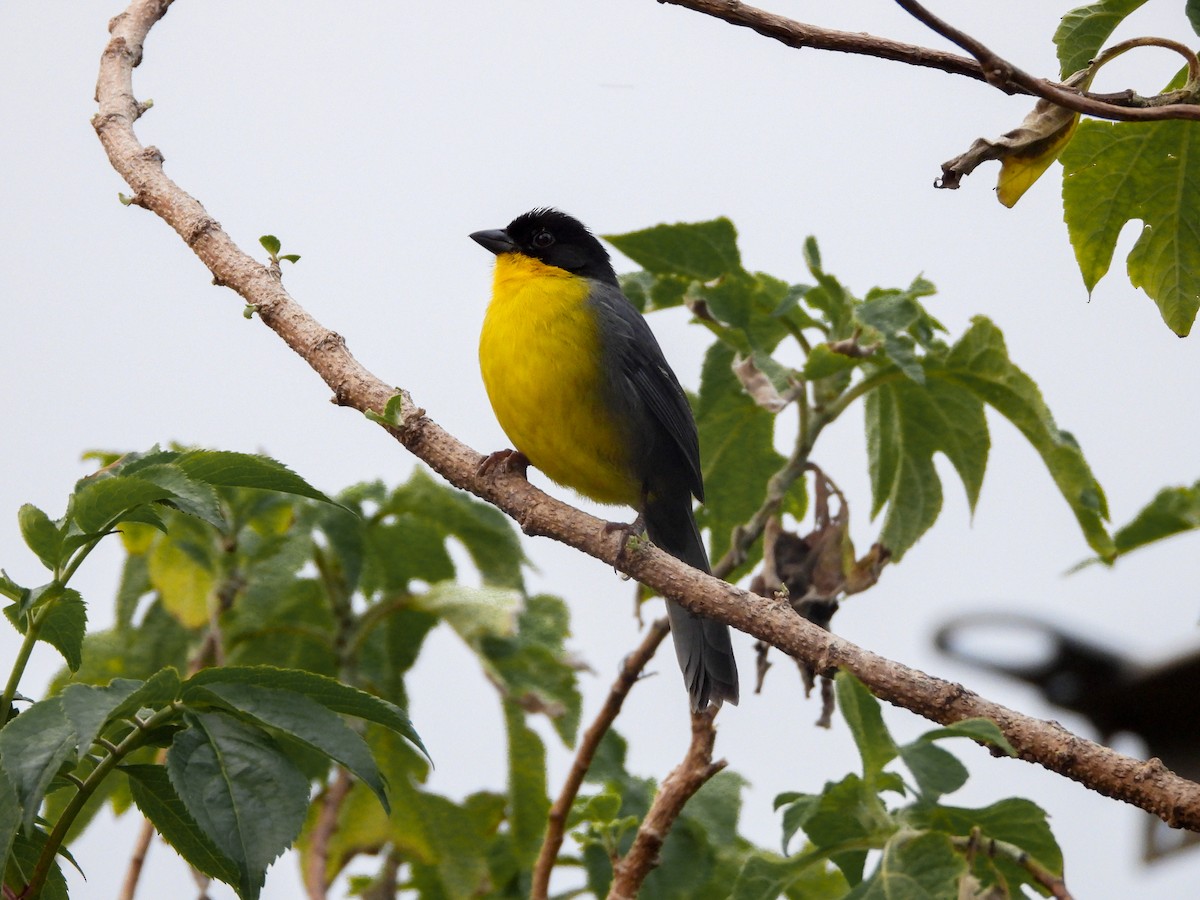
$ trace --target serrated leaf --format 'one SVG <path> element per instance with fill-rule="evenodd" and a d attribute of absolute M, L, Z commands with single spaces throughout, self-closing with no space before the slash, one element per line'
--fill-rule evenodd
<path fill-rule="evenodd" d="M 0 731 L 0 765 L 7 774 L 24 811 L 22 825 L 26 834 L 31 830 L 46 790 L 62 764 L 74 755 L 78 739 L 64 711 L 61 698 L 53 697 L 35 703 L 10 720 Z"/>
<path fill-rule="evenodd" d="M 44 512 L 32 504 L 24 504 L 19 508 L 18 519 L 21 534 L 26 544 L 47 568 L 53 572 L 60 563 L 62 534 L 58 526 L 54 524 Z"/>
<path fill-rule="evenodd" d="M 915 342 L 907 333 L 908 329 L 915 325 L 921 313 L 919 305 L 909 297 L 899 293 L 886 293 L 873 299 L 867 299 L 855 308 L 854 315 L 858 322 L 878 333 L 882 339 L 884 353 L 900 370 L 906 377 L 919 384 L 924 384 L 925 375 L 915 351 Z"/>
<path fill-rule="evenodd" d="M 230 885 L 238 885 L 239 870 L 198 825 L 172 786 L 165 765 L 121 765 L 120 770 L 128 776 L 133 799 L 139 809 L 153 825 L 160 836 L 177 851 L 189 865 L 206 875 Z"/>
<path fill-rule="evenodd" d="M 172 492 L 151 482 L 136 477 L 120 475 L 109 475 L 84 479 L 77 488 L 69 508 L 69 514 L 83 534 L 90 535 L 98 533 L 114 526 L 132 510 L 142 505 L 171 498 Z"/>
<path fill-rule="evenodd" d="M 897 754 L 897 747 L 883 721 L 879 702 L 859 679 L 845 671 L 839 671 L 835 678 L 838 705 L 858 748 L 863 763 L 865 780 L 872 785 L 883 769 Z"/>
<path fill-rule="evenodd" d="M 736 231 L 732 223 L 725 217 L 705 222 L 661 225 L 639 231 L 618 235 L 604 235 L 605 239 L 636 263 L 653 273 L 679 276 L 696 281 L 710 281 L 727 274 L 742 272 L 736 241 Z"/>
<path fill-rule="evenodd" d="M 759 407 L 746 395 L 732 370 L 733 350 L 725 344 L 717 343 L 709 348 L 702 368 L 700 392 L 696 413 L 705 488 L 705 503 L 697 512 L 698 523 L 710 530 L 710 546 L 713 560 L 719 559 L 730 547 L 732 530 L 747 521 L 762 502 L 764 488 L 769 478 L 787 462 L 773 447 L 774 416 Z M 754 565 L 761 556 L 761 544 L 755 542 L 742 569 Z"/>
<path fill-rule="evenodd" d="M 171 783 L 191 818 L 238 870 L 237 891 L 244 900 L 257 900 L 268 866 L 297 838 L 308 808 L 309 781 L 265 733 L 223 713 L 189 713 L 184 716 L 189 728 L 177 735 L 167 755 L 167 768 Z"/>
<path fill-rule="evenodd" d="M 979 828 L 984 839 L 1004 841 L 1018 847 L 1051 872 L 1061 876 L 1063 870 L 1062 853 L 1049 827 L 1045 811 L 1030 801 L 1020 798 L 1009 798 L 979 809 L 924 805 L 911 808 L 910 819 L 914 826 L 932 829 L 950 835 L 969 836 L 974 828 Z M 993 884 L 1006 884 L 1008 892 L 1024 884 L 1030 884 L 1035 890 L 1039 889 L 1028 869 L 1003 855 L 989 858 L 982 854 L 977 857 L 973 872 L 985 888 Z"/>
<path fill-rule="evenodd" d="M 862 900 L 926 900 L 930 898 L 961 897 L 959 890 L 960 881 L 967 872 L 967 863 L 952 845 L 947 835 L 935 833 L 916 834 L 902 832 L 892 837 L 884 847 L 878 868 L 855 895 Z"/>
<path fill-rule="evenodd" d="M 40 828 L 34 828 L 18 834 L 13 842 L 8 860 L 8 867 L 3 874 L 6 884 L 11 882 L 15 887 L 24 887 L 35 868 L 48 838 L 47 833 Z M 65 878 L 56 857 L 51 863 L 47 878 L 37 900 L 70 900 Z"/>
<path fill-rule="evenodd" d="M 1073 9 L 1064 15 L 1053 37 L 1060 65 L 1060 75 L 1064 78 L 1085 67 L 1096 57 L 1112 33 L 1125 17 L 1144 4 L 1147 0 L 1101 0 L 1095 3 Z"/>
<path fill-rule="evenodd" d="M 819 848 L 832 848 L 844 842 L 866 840 L 877 834 L 886 821 L 883 817 L 881 804 L 873 790 L 857 775 L 849 774 L 839 782 L 826 784 L 822 792 L 807 810 L 801 827 L 813 845 Z M 866 849 L 835 853 L 830 857 L 852 885 L 861 880 L 867 854 Z M 811 801 L 801 799 L 800 803 L 806 807 Z"/>
<path fill-rule="evenodd" d="M 872 517 L 886 504 L 888 508 L 880 538 L 897 562 L 936 520 L 942 505 L 941 484 L 932 460 L 936 452 L 945 454 L 961 478 L 971 510 L 975 508 L 986 467 L 990 443 L 982 402 L 969 390 L 931 372 L 924 386 L 906 378 L 886 381 L 867 394 L 865 406 L 868 454 L 872 488 Z"/>
<path fill-rule="evenodd" d="M 197 517 L 221 531 L 228 527 L 217 494 L 211 485 L 192 478 L 181 468 L 173 464 L 159 464 L 139 467 L 133 471 L 133 475 L 164 488 L 172 493 L 170 503 L 181 511 Z"/>
<path fill-rule="evenodd" d="M 52 583 L 55 595 L 38 614 L 40 620 L 37 631 L 37 640 L 45 642 L 58 650 L 72 672 L 78 671 L 82 662 L 82 648 L 86 630 L 86 605 L 77 591 Z M 27 629 L 27 616 L 21 613 L 20 606 L 14 604 L 4 609 L 4 614 L 18 631 L 24 634 Z M 35 603 L 39 598 L 31 591 L 30 598 Z"/>
<path fill-rule="evenodd" d="M 173 667 L 164 667 L 151 674 L 140 686 L 109 712 L 108 716 L 110 720 L 132 717 L 144 708 L 158 710 L 178 698 L 182 687 L 178 672 Z M 143 638 L 150 638 L 149 634 Z"/>
<path fill-rule="evenodd" d="M 202 687 L 194 687 L 185 692 L 185 699 L 193 705 L 206 693 L 233 712 L 249 718 L 262 725 L 285 732 L 300 742 L 339 763 L 370 788 L 386 811 L 390 809 L 384 783 L 371 753 L 362 737 L 346 725 L 342 718 L 323 705 L 298 692 L 242 682 L 214 682 Z"/>
<path fill-rule="evenodd" d="M 215 486 L 253 488 L 301 496 L 331 504 L 334 502 L 282 463 L 265 456 L 227 451 L 203 450 L 194 450 L 183 453 L 174 463 L 193 479 Z"/>
<path fill-rule="evenodd" d="M 335 712 L 356 717 L 382 726 L 402 736 L 428 757 L 427 752 L 404 710 L 385 700 L 321 675 L 303 671 L 262 666 L 244 667 L 226 666 L 202 670 L 187 680 L 186 686 L 209 686 L 219 683 L 244 683 L 297 692 Z"/>
<path fill-rule="evenodd" d="M 1165 324 L 1182 337 L 1189 333 L 1200 305 L 1200 246 L 1194 238 L 1200 231 L 1200 137 L 1190 122 L 1109 123 L 1088 121 L 1081 123 L 1061 157 L 1064 168 L 1063 194 L 1064 214 L 1081 273 L 1089 293 L 1109 269 L 1119 232 L 1128 221 L 1141 220 L 1142 231 L 1127 260 L 1130 283 L 1143 289 L 1157 305 Z"/>
<path fill-rule="evenodd" d="M 1071 508 L 1089 545 L 1104 559 L 1112 559 L 1115 549 L 1104 524 L 1108 513 L 1106 497 L 1073 436 L 1058 428 L 1035 382 L 1009 359 L 1003 337 L 998 328 L 984 317 L 975 317 L 971 326 L 951 350 L 944 363 L 944 377 L 968 389 L 1010 421 L 1039 453 L 1060 492 Z"/>
<path fill-rule="evenodd" d="M 78 744 L 77 759 L 82 760 L 114 710 L 119 708 L 136 691 L 143 686 L 142 682 L 129 679 L 114 679 L 108 686 L 76 684 L 67 685 L 60 694 L 64 713 L 73 728 Z"/>

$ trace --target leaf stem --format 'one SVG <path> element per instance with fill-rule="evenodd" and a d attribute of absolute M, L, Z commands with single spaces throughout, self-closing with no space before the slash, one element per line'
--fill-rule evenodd
<path fill-rule="evenodd" d="M 106 754 L 84 781 L 82 785 L 63 811 L 46 841 L 29 882 L 25 888 L 23 896 L 36 897 L 42 890 L 54 859 L 72 824 L 87 801 L 103 781 L 122 759 L 145 742 L 150 732 L 169 721 L 183 707 L 179 701 L 175 701 L 139 723 L 112 751 Z"/>

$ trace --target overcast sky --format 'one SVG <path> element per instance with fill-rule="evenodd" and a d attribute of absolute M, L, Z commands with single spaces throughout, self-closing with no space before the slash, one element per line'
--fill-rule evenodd
<path fill-rule="evenodd" d="M 1115 521 L 1126 522 L 1161 487 L 1197 480 L 1197 339 L 1178 340 L 1123 274 L 1136 229 L 1124 233 L 1112 271 L 1088 301 L 1066 237 L 1056 167 L 1011 211 L 994 201 L 995 165 L 977 172 L 956 194 L 930 188 L 941 162 L 1016 125 L 1030 104 L 970 80 L 859 57 L 787 49 L 748 31 L 653 1 L 468 0 L 394 4 L 180 0 L 151 35 L 134 91 L 156 105 L 136 126 L 142 141 L 162 149 L 167 172 L 253 253 L 258 235 L 273 233 L 304 259 L 285 273 L 288 290 L 383 380 L 406 387 L 435 420 L 481 452 L 505 446 L 479 379 L 475 348 L 493 259 L 466 237 L 537 205 L 559 205 L 603 234 L 725 215 L 737 224 L 746 265 L 796 282 L 807 279 L 799 250 L 806 235 L 817 235 L 826 267 L 860 295 L 873 286 L 904 286 L 921 272 L 940 289 L 927 305 L 955 337 L 977 313 L 1003 328 L 1012 358 L 1039 383 L 1060 424 L 1075 434 L 1108 495 Z M 7 374 L 0 398 L 7 477 L 0 482 L 0 564 L 19 582 L 42 577 L 18 535 L 16 508 L 31 501 L 58 517 L 88 448 L 139 449 L 165 441 L 273 454 L 327 492 L 364 479 L 403 480 L 414 461 L 377 426 L 328 402 L 328 389 L 204 269 L 173 232 L 149 212 L 117 203 L 121 189 L 89 124 L 96 70 L 118 2 L 19 0 L 0 6 L 0 91 L 6 123 L 0 130 L 0 294 Z M 939 458 L 946 501 L 940 522 L 873 590 L 848 602 L 834 624 L 847 639 L 1093 737 L 1086 722 L 1041 703 L 1031 692 L 938 657 L 929 637 L 952 614 L 1012 609 L 1041 615 L 1150 665 L 1197 644 L 1196 539 L 1185 536 L 1105 569 L 1062 575 L 1089 551 L 1039 459 L 1008 423 L 992 415 L 992 459 L 973 520 L 952 469 Z M 980 806 L 1015 793 L 1044 805 L 1066 853 L 1068 882 L 1077 897 L 1187 896 L 1200 872 L 1194 853 L 1145 869 L 1138 863 L 1143 815 L 1039 769 L 958 746 L 974 777 L 955 801 Z M 842 724 L 822 732 L 788 665 L 775 666 L 765 692 L 721 713 L 717 752 L 750 781 L 741 827 L 760 844 L 776 848 L 780 831 L 770 800 L 781 790 L 814 791 L 858 765 Z M 451 632 L 437 631 L 412 679 L 412 718 L 439 763 L 429 787 L 454 797 L 504 783 L 500 717 L 494 694 Z M 538 569 L 530 584 L 570 600 L 577 650 L 599 673 L 584 677 L 585 720 L 593 715 L 620 659 L 638 638 L 627 585 L 606 566 L 542 539 L 526 542 Z M 631 770 L 660 778 L 680 759 L 689 737 L 682 689 L 670 653 L 632 696 L 618 727 L 632 737 Z M 1051 75 L 1059 3 L 941 3 L 939 11 L 1029 71 Z M 861 414 L 855 411 L 822 437 L 814 457 L 850 497 L 854 539 L 864 548 L 873 540 Z M 943 46 L 888 1 L 772 2 L 769 8 L 810 22 Z M 75 896 L 115 895 L 135 829 L 133 815 L 72 848 L 90 880 Z M 677 310 L 651 320 L 683 384 L 695 388 L 706 335 Z M 1152 49 L 1101 76 L 1097 89 L 1155 91 L 1178 67 L 1174 56 Z M 79 574 L 93 626 L 109 622 L 119 555 L 115 541 Z M 1195 44 L 1178 0 L 1154 0 L 1117 34 L 1164 34 Z M 186 870 L 161 843 L 153 848 L 141 896 L 187 886 Z M 296 866 L 287 858 L 268 875 L 266 898 L 297 896 Z M 35 695 L 61 661 L 42 645 L 22 689 Z M 929 726 L 906 712 L 888 709 L 888 723 L 905 738 Z M 569 759 L 541 724 L 552 752 L 551 791 L 557 791 Z M 734 636 L 746 683 L 753 679 L 752 639 Z M 11 632 L 0 632 L 4 671 L 17 644 Z"/>

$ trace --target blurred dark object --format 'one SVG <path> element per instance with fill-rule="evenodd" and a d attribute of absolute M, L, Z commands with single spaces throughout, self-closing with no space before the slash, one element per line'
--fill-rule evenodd
<path fill-rule="evenodd" d="M 1138 664 L 1116 651 L 1064 631 L 1053 624 L 1031 617 L 1007 613 L 979 613 L 955 618 L 938 629 L 934 643 L 944 654 L 984 670 L 997 672 L 1036 686 L 1051 704 L 1082 714 L 1096 727 L 1105 743 L 1118 733 L 1134 733 L 1146 744 L 1147 752 L 1184 777 L 1200 782 L 1200 650 L 1147 666 Z M 1149 816 L 1142 856 L 1148 862 L 1200 843 L 1200 834 L 1170 828 L 1157 817 Z"/>

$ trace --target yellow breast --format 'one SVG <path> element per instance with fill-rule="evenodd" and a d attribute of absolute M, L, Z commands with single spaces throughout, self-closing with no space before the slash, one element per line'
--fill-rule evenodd
<path fill-rule="evenodd" d="M 614 418 L 602 390 L 602 357 L 597 322 L 586 301 L 589 290 L 588 280 L 514 252 L 497 256 L 492 298 L 482 328 L 479 353 L 483 380 L 497 420 L 515 447 L 529 458 L 531 464 L 556 482 L 600 502 L 636 506 L 640 503 L 640 487 L 630 470 L 627 433 Z"/>

